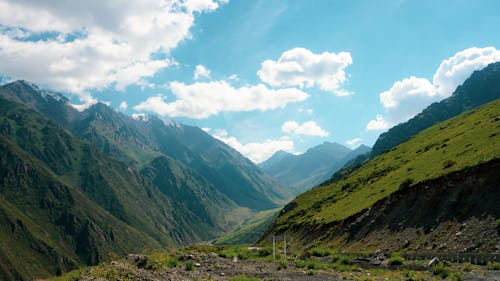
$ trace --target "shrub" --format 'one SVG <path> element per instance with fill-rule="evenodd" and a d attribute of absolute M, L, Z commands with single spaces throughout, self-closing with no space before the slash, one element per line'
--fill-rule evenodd
<path fill-rule="evenodd" d="M 249 277 L 245 275 L 240 275 L 229 279 L 229 281 L 260 281 L 262 280 L 256 277 Z"/>
<path fill-rule="evenodd" d="M 462 281 L 463 279 L 463 275 L 459 272 L 453 272 L 449 278 L 448 279 L 455 281 Z"/>
<path fill-rule="evenodd" d="M 330 249 L 315 247 L 316 248 L 312 248 L 309 252 L 312 256 L 319 257 L 323 257 L 328 256 L 332 254 L 332 251 Z"/>
<path fill-rule="evenodd" d="M 388 264 L 392 266 L 403 265 L 404 263 L 404 258 L 398 255 L 396 255 L 389 258 L 388 263 Z"/>
<path fill-rule="evenodd" d="M 462 267 L 462 271 L 466 272 L 470 272 L 472 269 L 472 267 L 470 263 L 464 263 L 464 265 Z"/>
<path fill-rule="evenodd" d="M 445 264 L 441 263 L 438 264 L 433 266 L 432 271 L 433 275 L 435 275 L 440 277 L 443 279 L 447 278 L 450 274 L 449 270 L 448 269 Z"/>
<path fill-rule="evenodd" d="M 308 269 L 306 273 L 308 275 L 315 275 L 316 273 L 317 272 L 313 269 Z"/>
<path fill-rule="evenodd" d="M 286 260 L 282 259 L 281 261 L 280 259 L 277 269 L 279 270 L 283 269 L 287 269 L 288 267 L 288 262 Z"/>
<path fill-rule="evenodd" d="M 306 267 L 306 262 L 301 260 L 297 260 L 296 263 L 296 268 L 302 268 Z"/>
<path fill-rule="evenodd" d="M 186 269 L 186 270 L 190 271 L 194 270 L 194 263 L 191 261 L 187 261 L 185 265 Z"/>
<path fill-rule="evenodd" d="M 487 267 L 488 270 L 500 270 L 500 263 L 498 262 L 488 262 Z"/>

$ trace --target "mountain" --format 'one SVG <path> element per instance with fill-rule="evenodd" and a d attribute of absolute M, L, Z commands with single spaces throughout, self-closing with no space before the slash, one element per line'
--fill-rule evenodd
<path fill-rule="evenodd" d="M 297 194 L 306 190 L 328 179 L 331 175 L 342 167 L 345 163 L 361 154 L 369 152 L 369 147 L 361 146 L 352 151 L 348 148 L 337 143 L 324 142 L 324 143 L 309 149 L 304 153 L 299 155 L 295 155 L 282 151 L 277 151 L 271 158 L 258 165 L 263 169 L 278 180 L 282 184 L 291 187 Z"/>
<path fill-rule="evenodd" d="M 409 139 L 418 133 L 440 122 L 448 119 L 478 106 L 500 98 L 500 82 L 500 61 L 489 65 L 483 69 L 475 72 L 460 86 L 456 89 L 452 96 L 439 102 L 432 104 L 407 122 L 395 126 L 385 133 L 381 134 L 372 148 L 372 156 L 376 156 L 388 150 Z"/>
<path fill-rule="evenodd" d="M 43 114 L 77 136 L 89 142 L 95 147 L 107 155 L 133 166 L 139 170 L 161 155 L 171 158 L 177 164 L 189 168 L 207 181 L 217 187 L 218 191 L 229 198 L 239 206 L 255 210 L 272 209 L 289 200 L 293 195 L 290 190 L 279 183 L 235 150 L 196 127 L 188 126 L 169 120 L 163 120 L 155 116 L 138 116 L 134 118 L 120 113 L 101 103 L 97 103 L 80 113 L 70 106 L 67 99 L 57 98 L 61 95 L 40 88 L 25 81 L 17 81 L 2 87 L 2 93 L 6 98 L 19 102 Z M 63 112 L 62 117 L 56 112 Z M 30 100 L 38 100 L 35 104 Z M 20 99 L 19 95 L 26 98 Z"/>
<path fill-rule="evenodd" d="M 285 207 L 262 239 L 273 234 L 287 233 L 298 247 L 325 246 L 348 252 L 374 252 L 379 249 L 388 252 L 402 251 L 413 252 L 497 252 L 500 235 L 498 228 L 500 189 L 498 189 L 500 160 L 500 99 L 435 125 L 419 133 L 407 141 L 365 163 L 344 178 L 313 189 L 300 195 Z"/>
<path fill-rule="evenodd" d="M 112 257 L 142 251 L 209 240 L 239 226 L 243 220 L 258 211 L 276 207 L 289 196 L 284 188 L 263 171 L 231 148 L 197 128 L 152 117 L 134 118 L 126 116 L 102 104 L 96 104 L 81 112 L 71 108 L 68 100 L 59 94 L 44 90 L 24 81 L 18 81 L 0 87 L 0 238 L 0 280 L 28 280 L 61 273 L 78 266 L 94 264 Z"/>

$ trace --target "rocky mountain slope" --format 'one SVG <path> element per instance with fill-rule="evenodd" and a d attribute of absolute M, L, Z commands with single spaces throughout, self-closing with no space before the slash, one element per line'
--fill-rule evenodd
<path fill-rule="evenodd" d="M 408 141 L 369 161 L 342 179 L 313 189 L 299 196 L 285 207 L 266 235 L 288 232 L 297 245 L 324 245 L 334 248 L 352 251 L 374 251 L 378 249 L 418 251 L 498 251 L 500 236 L 498 229 L 499 208 L 500 191 L 497 187 L 498 171 L 500 124 L 500 99 L 436 125 L 416 135 Z"/>
<path fill-rule="evenodd" d="M 63 96 L 37 87 L 24 81 L 19 81 L 0 87 L 0 238 L 0 279 L 23 280 L 52 275 L 86 264 L 95 264 L 112 256 L 175 245 L 194 243 L 210 239 L 240 225 L 242 220 L 257 211 L 275 207 L 288 196 L 285 189 L 264 172 L 235 151 L 196 128 L 151 117 L 137 120 L 119 113 L 102 104 L 97 104 L 81 112 L 74 110 Z"/>
<path fill-rule="evenodd" d="M 290 187 L 298 194 L 307 190 L 319 184 L 329 178 L 347 162 L 361 154 L 369 152 L 370 148 L 363 145 L 353 150 L 337 143 L 333 143 L 325 142 L 325 143 L 309 149 L 304 153 L 299 155 L 295 155 L 282 151 L 277 151 L 271 158 L 258 165 L 268 173 L 276 178 L 282 184 Z"/>

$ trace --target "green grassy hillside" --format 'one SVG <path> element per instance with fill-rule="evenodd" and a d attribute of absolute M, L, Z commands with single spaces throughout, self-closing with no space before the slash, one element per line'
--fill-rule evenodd
<path fill-rule="evenodd" d="M 276 232 L 280 233 L 292 229 L 302 229 L 313 226 L 326 225 L 339 222 L 371 206 L 379 200 L 385 198 L 403 187 L 408 187 L 423 181 L 440 177 L 444 175 L 483 163 L 500 157 L 500 99 L 436 125 L 420 133 L 408 141 L 365 163 L 358 169 L 340 181 L 317 187 L 299 196 L 285 207 L 283 212 L 278 218 L 274 227 L 268 233 Z"/>

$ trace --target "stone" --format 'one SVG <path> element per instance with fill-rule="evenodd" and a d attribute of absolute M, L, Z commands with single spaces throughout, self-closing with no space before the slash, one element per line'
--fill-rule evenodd
<path fill-rule="evenodd" d="M 432 266 L 438 263 L 439 262 L 439 258 L 437 257 L 435 257 L 428 262 L 428 266 Z"/>

